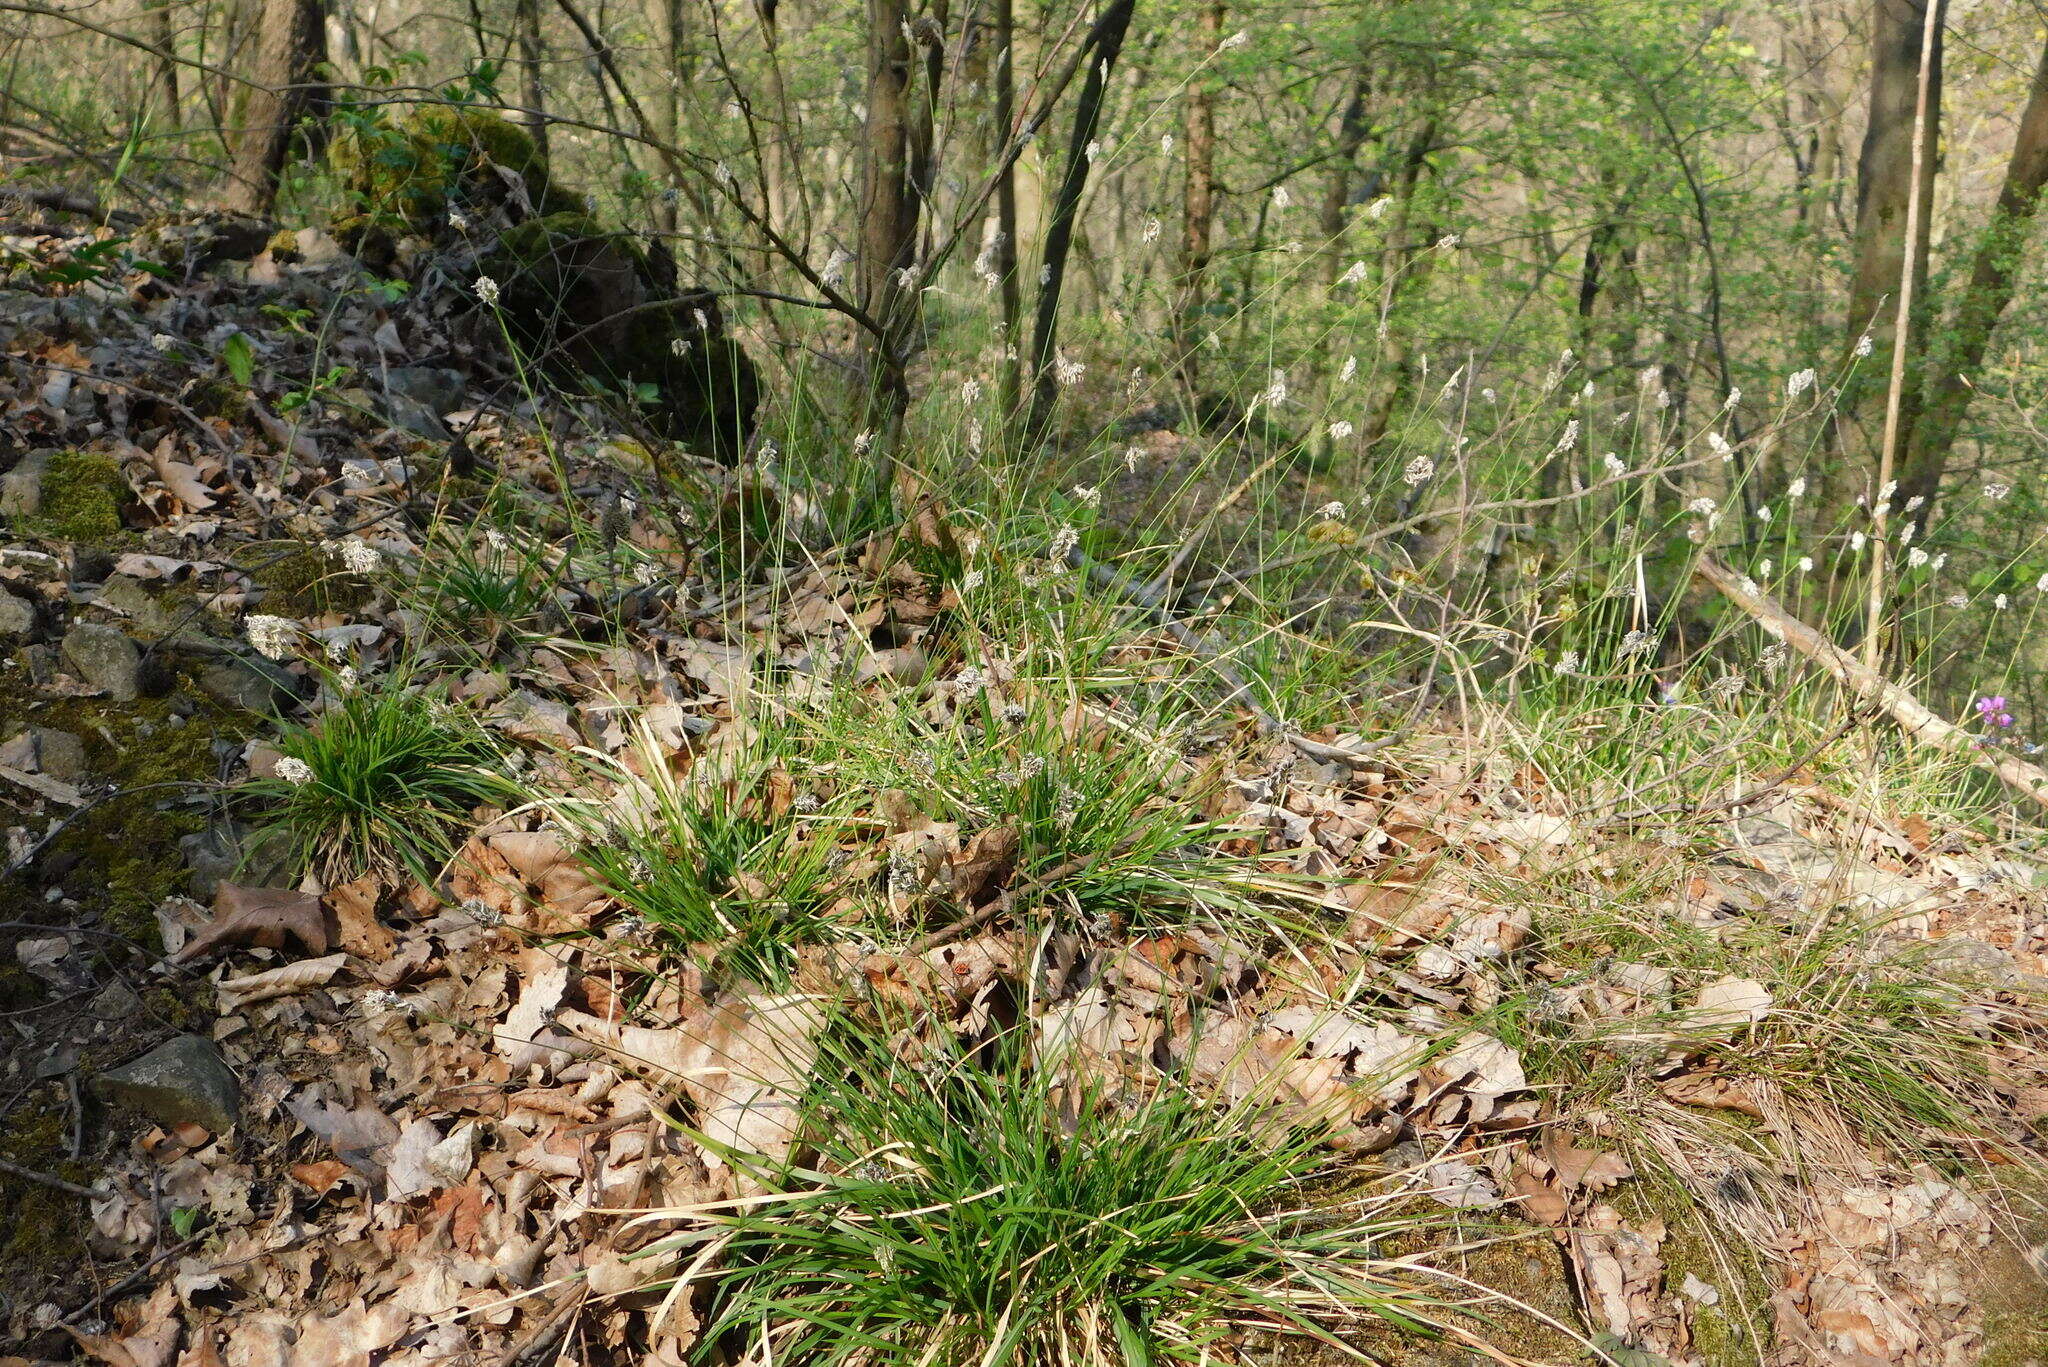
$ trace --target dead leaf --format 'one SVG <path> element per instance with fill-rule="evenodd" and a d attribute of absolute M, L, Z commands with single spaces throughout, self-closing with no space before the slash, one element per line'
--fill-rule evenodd
<path fill-rule="evenodd" d="M 302 960 L 274 969 L 220 982 L 217 986 L 222 1013 L 231 1013 L 251 1004 L 321 987 L 330 982 L 346 961 L 346 954 L 338 953 L 321 958 Z"/>
<path fill-rule="evenodd" d="M 296 891 L 221 883 L 216 894 L 211 922 L 198 930 L 169 960 L 173 963 L 186 963 L 225 945 L 240 945 L 282 950 L 290 939 L 312 954 L 323 955 L 329 951 L 331 939 L 326 913 L 318 897 Z"/>
<path fill-rule="evenodd" d="M 1773 1000 L 1769 991 L 1760 982 L 1730 975 L 1718 979 L 1703 988 L 1686 1017 L 1686 1024 L 1697 1029 L 1731 1033 L 1744 1026 L 1763 1021 L 1772 1011 Z"/>

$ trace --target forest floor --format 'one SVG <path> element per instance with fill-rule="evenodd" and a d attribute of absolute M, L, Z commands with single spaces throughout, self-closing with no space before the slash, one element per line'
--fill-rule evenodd
<path fill-rule="evenodd" d="M 946 1192 L 942 1134 L 868 1134 L 858 1098 L 1026 1053 L 1028 1123 L 999 1123 L 1014 1099 L 946 1092 L 939 1123 L 978 1145 L 1143 1147 L 1161 1094 L 1186 1092 L 1287 1161 L 1216 1249 L 1275 1239 L 1268 1299 L 1158 1286 L 1157 1249 L 1069 1302 L 1015 1284 L 1033 1354 L 1116 1360 L 1146 1332 L 1187 1358 L 1289 1363 L 1367 1353 L 1398 1363 L 2013 1364 L 2048 1361 L 2037 1194 L 2048 1105 L 2048 879 L 1995 824 L 1916 809 L 1818 754 L 1862 734 L 1817 736 L 1814 763 L 1593 801 L 1482 699 L 1387 736 L 1274 728 L 1151 613 L 1087 610 L 1091 586 L 1058 555 L 1034 562 L 929 491 L 857 539 L 764 557 L 752 529 L 805 514 L 769 477 L 676 460 L 696 521 L 671 517 L 643 448 L 506 399 L 424 307 L 396 322 L 315 232 L 250 257 L 198 222 L 154 229 L 185 268 L 151 275 L 51 227 L 9 226 L 18 268 L 0 291 L 0 826 L 0 1023 L 15 1037 L 0 1064 L 0 1363 L 90 1360 L 127 1367 L 356 1363 L 668 1363 L 804 1356 L 806 1312 L 840 1326 L 860 1284 L 946 1280 L 915 1261 L 941 1234 L 885 1241 L 919 1191 L 951 1218 L 1026 1179 Z M 387 813 L 307 797 L 346 783 L 322 735 L 481 736 L 504 788 Z M 927 1321 L 875 1312 L 867 1356 L 914 1359 Z M 689 863 L 663 868 L 646 823 L 690 832 Z M 784 1237 L 822 1262 L 764 1286 Z M 1159 700 L 1207 691 L 1213 705 L 1167 727 Z M 1147 1328 L 1091 1317 L 1108 1302 L 1153 1306 Z M 1088 1218 L 1072 1241 L 1130 1221 L 1126 1204 Z M 929 1322 L 966 1337 L 988 1330 L 957 1308 Z M 1019 1255 L 1054 1269 L 1073 1243 Z"/>

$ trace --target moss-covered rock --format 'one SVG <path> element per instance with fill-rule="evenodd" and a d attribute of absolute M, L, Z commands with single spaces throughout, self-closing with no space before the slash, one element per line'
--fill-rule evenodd
<path fill-rule="evenodd" d="M 37 469 L 23 473 L 33 476 L 34 489 L 18 506 L 25 530 L 47 537 L 87 544 L 102 544 L 115 538 L 123 531 L 123 507 L 134 497 L 114 457 L 102 453 L 71 450 L 53 452 L 37 459 Z"/>
<path fill-rule="evenodd" d="M 661 431 L 678 440 L 732 456 L 744 443 L 759 396 L 759 376 L 743 349 L 726 334 L 715 296 L 698 291 L 675 296 L 665 289 L 654 264 L 632 235 L 606 229 L 587 212 L 554 213 L 526 221 L 502 234 L 481 268 L 499 284 L 501 310 L 515 341 L 550 372 L 589 375 L 619 393 L 641 397 Z"/>
<path fill-rule="evenodd" d="M 546 158 L 529 134 L 492 111 L 461 105 L 421 105 L 393 123 L 367 130 L 355 129 L 336 141 L 331 155 L 334 166 L 357 203 L 357 215 L 337 223 L 337 236 L 347 244 L 342 228 L 358 236 L 368 227 L 401 228 L 430 236 L 446 223 L 450 208 L 475 216 L 511 201 L 519 216 L 581 207 L 579 200 L 553 187 Z"/>
<path fill-rule="evenodd" d="M 406 235 L 441 244 L 456 258 L 474 251 L 478 274 L 496 281 L 503 318 L 529 361 L 559 380 L 595 380 L 603 389 L 637 402 L 665 435 L 730 458 L 745 442 L 759 395 L 758 375 L 743 349 L 725 333 L 715 295 L 675 289 L 674 263 L 657 247 L 652 255 L 633 234 L 607 229 L 591 215 L 580 196 L 555 183 L 544 154 L 525 130 L 489 111 L 461 105 L 428 105 L 380 128 L 353 130 L 338 140 L 332 155 L 337 172 L 352 194 L 357 210 L 334 223 L 334 235 L 376 269 L 397 261 L 396 238 Z"/>

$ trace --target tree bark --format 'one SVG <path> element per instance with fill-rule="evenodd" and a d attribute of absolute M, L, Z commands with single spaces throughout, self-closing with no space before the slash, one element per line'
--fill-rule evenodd
<path fill-rule="evenodd" d="M 2044 187 L 2048 185 L 2048 47 L 2044 47 L 2025 105 L 1997 204 L 1976 249 L 1970 280 L 1959 301 L 1940 358 L 1937 380 L 1931 385 L 1899 473 L 1899 499 L 1925 498 L 1918 515 L 1923 522 L 1935 503 L 1947 459 L 1975 393 L 1967 378 L 1980 368 L 1996 324 L 2013 297 Z"/>
<path fill-rule="evenodd" d="M 1135 8 L 1135 0 L 1111 0 L 1083 44 L 1088 65 L 1070 136 L 1067 162 L 1047 234 L 1032 345 L 1034 388 L 1027 433 L 1034 441 L 1048 426 L 1058 390 L 1056 374 L 1058 313 L 1067 259 L 1072 242 L 1076 211 L 1086 184 L 1089 165 L 1087 150 L 1098 129 L 1107 79 L 1117 60 Z"/>
<path fill-rule="evenodd" d="M 1013 0 L 995 0 L 994 15 L 996 52 L 993 77 L 996 137 L 994 143 L 1001 165 L 996 192 L 996 238 L 990 266 L 998 278 L 1003 328 L 1003 359 L 1000 372 L 1000 407 L 1006 431 L 1019 418 L 1022 409 L 1021 349 L 1023 344 L 1020 282 L 1018 278 L 1018 218 L 1015 162 L 1006 154 L 1016 131 L 1014 69 L 1015 29 Z"/>
<path fill-rule="evenodd" d="M 1915 294 L 1918 301 L 1902 345 L 1912 345 L 1924 316 L 1935 168 L 1938 160 L 1942 63 L 1941 22 L 1948 0 L 1871 0 L 1872 59 L 1867 127 L 1859 159 L 1853 273 L 1845 334 L 1852 348 L 1866 333 L 1873 339 L 1873 355 L 1889 353 L 1895 331 L 1894 310 L 1885 302 L 1897 300 L 1908 249 L 1908 204 L 1918 197 Z M 1927 143 L 1929 150 L 1915 186 L 1912 154 L 1923 35 L 1929 3 L 1938 7 L 1929 83 Z M 1884 392 L 1876 383 L 1864 383 L 1849 396 L 1849 414 L 1869 430 L 1873 415 L 1881 419 Z M 1920 409 L 1919 367 L 1910 365 L 1901 403 L 1901 448 L 1908 441 Z M 1871 377 L 1884 373 L 1881 365 L 1863 368 Z"/>
<path fill-rule="evenodd" d="M 1357 155 L 1368 133 L 1367 104 L 1370 93 L 1369 77 L 1362 68 L 1355 74 L 1352 92 L 1340 120 L 1333 159 L 1319 215 L 1319 233 L 1322 238 L 1321 283 L 1327 288 L 1334 285 L 1344 267 L 1346 219 Z"/>
<path fill-rule="evenodd" d="M 543 47 L 538 0 L 515 0 L 516 40 L 520 56 L 520 98 L 524 111 L 520 121 L 544 158 L 548 151 L 545 83 L 543 77 Z"/>
<path fill-rule="evenodd" d="M 1179 296 L 1174 311 L 1174 348 L 1181 383 L 1188 403 L 1199 405 L 1200 317 L 1204 299 L 1205 276 L 1212 256 L 1212 236 L 1215 205 L 1214 170 L 1214 96 L 1212 84 L 1198 79 L 1189 89 L 1184 111 L 1185 171 L 1179 274 Z M 1203 7 L 1197 21 L 1197 40 L 1207 52 L 1214 52 L 1220 40 L 1226 9 L 1219 0 Z"/>
<path fill-rule="evenodd" d="M 150 17 L 151 40 L 164 55 L 157 63 L 155 77 L 167 126 L 175 131 L 180 121 L 180 96 L 178 66 L 172 55 L 176 47 L 176 34 L 170 10 L 170 0 L 154 0 L 147 6 Z"/>
<path fill-rule="evenodd" d="M 892 445 L 908 406 L 904 343 L 914 325 L 917 297 L 914 280 L 907 288 L 898 275 L 914 267 L 919 205 L 913 185 L 912 92 L 916 68 L 910 46 L 909 12 L 904 0 L 868 0 L 868 58 L 863 187 L 860 217 L 859 295 L 862 308 L 880 324 L 880 336 L 869 337 L 870 381 L 879 404 L 884 442 Z"/>
<path fill-rule="evenodd" d="M 250 73 L 251 86 L 243 87 L 233 138 L 230 178 L 222 199 L 229 210 L 262 217 L 270 213 L 295 126 L 301 117 L 325 102 L 314 84 L 316 68 L 325 60 L 325 27 L 320 0 L 264 0 Z"/>

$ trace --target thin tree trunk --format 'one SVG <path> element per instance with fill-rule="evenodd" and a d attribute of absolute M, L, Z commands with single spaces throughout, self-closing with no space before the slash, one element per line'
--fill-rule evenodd
<path fill-rule="evenodd" d="M 910 46 L 909 15 L 904 0 L 868 0 L 868 60 L 863 189 L 860 219 L 860 301 L 866 312 L 880 323 L 880 335 L 870 338 L 870 381 L 880 402 L 884 445 L 893 445 L 910 400 L 905 375 L 906 341 L 913 327 L 917 301 L 915 282 L 898 278 L 914 266 L 919 204 L 913 188 L 911 98 L 916 68 Z"/>
<path fill-rule="evenodd" d="M 1107 79 L 1117 60 L 1135 8 L 1135 0 L 1111 0 L 1085 41 L 1084 52 L 1092 54 L 1076 108 L 1065 170 L 1047 233 L 1032 345 L 1034 390 L 1027 430 L 1034 441 L 1048 426 L 1059 386 L 1056 375 L 1058 313 L 1068 253 L 1072 243 L 1076 210 L 1086 185 L 1089 163 L 1087 149 L 1098 129 Z"/>
<path fill-rule="evenodd" d="M 1899 475 L 1899 499 L 1925 498 L 1918 514 L 1923 522 L 1934 505 L 1949 454 L 1975 393 L 1965 378 L 1979 371 L 1997 322 L 2013 296 L 2044 187 L 2048 187 L 2048 47 L 2035 72 L 1997 204 L 1977 248 L 1968 285 L 1959 300 L 1936 381 L 1931 385 Z"/>
<path fill-rule="evenodd" d="M 521 103 L 525 111 L 520 120 L 544 158 L 548 153 L 545 81 L 543 77 L 544 52 L 538 0 L 515 0 L 516 39 L 520 56 L 520 75 Z"/>
<path fill-rule="evenodd" d="M 229 180 L 222 201 L 232 211 L 266 217 L 272 209 L 294 128 L 300 117 L 321 103 L 313 84 L 315 70 L 325 58 L 325 27 L 320 0 L 265 0 L 260 17 L 256 48 L 250 70 L 251 86 L 243 87 L 236 124 Z"/>
<path fill-rule="evenodd" d="M 1174 313 L 1174 348 L 1186 401 L 1199 407 L 1200 323 L 1206 274 L 1212 255 L 1212 237 L 1215 206 L 1214 171 L 1214 87 L 1205 80 L 1191 85 L 1185 104 L 1183 133 L 1186 141 L 1179 293 Z M 1198 16 L 1196 34 L 1204 52 L 1213 52 L 1220 41 L 1226 10 L 1220 0 L 1205 6 Z"/>
<path fill-rule="evenodd" d="M 1352 92 L 1340 120 L 1333 159 L 1319 215 L 1319 233 L 1322 239 L 1321 282 L 1326 289 L 1335 284 L 1344 266 L 1346 217 L 1358 153 L 1368 133 L 1367 104 L 1370 93 L 1369 75 L 1362 69 L 1355 76 Z"/>
<path fill-rule="evenodd" d="M 997 234 L 990 268 L 997 274 L 1001 303 L 1004 351 L 1000 374 L 1001 412 L 1006 429 L 1016 421 L 1022 411 L 1021 348 L 1023 344 L 1020 282 L 1018 278 L 1018 223 L 1015 162 L 1007 154 L 1011 139 L 1016 136 L 1014 70 L 1015 44 L 1013 0 L 995 0 L 996 46 L 994 80 L 996 148 L 1002 164 L 996 189 Z"/>
<path fill-rule="evenodd" d="M 175 52 L 176 34 L 170 10 L 170 0 L 153 0 L 149 6 L 151 41 L 165 56 L 158 61 L 155 76 L 155 82 L 161 99 L 165 121 L 169 129 L 176 130 L 180 123 L 180 94 L 177 62 L 169 55 Z"/>
<path fill-rule="evenodd" d="M 1385 374 L 1377 397 L 1367 413 L 1362 433 L 1362 448 L 1370 454 L 1387 436 L 1401 397 L 1412 380 L 1410 329 L 1394 326 L 1393 314 L 1403 292 L 1425 281 L 1433 260 L 1425 252 L 1433 231 L 1426 220 L 1419 224 L 1414 221 L 1414 202 L 1438 132 L 1435 118 L 1427 118 L 1416 130 L 1408 145 L 1400 172 L 1395 224 L 1388 237 L 1391 245 L 1382 268 L 1380 322 Z"/>
<path fill-rule="evenodd" d="M 1923 314 L 1940 120 L 1942 47 L 1941 24 L 1947 0 L 1871 0 L 1872 61 L 1867 126 L 1859 160 L 1853 275 L 1845 331 L 1851 346 L 1868 333 L 1877 355 L 1889 354 L 1896 329 L 1894 308 L 1908 254 L 1908 219 L 1916 218 L 1914 291 L 1918 300 L 1908 332 L 1919 332 L 1918 319 Z M 1917 187 L 1914 181 L 1913 147 L 1923 32 L 1929 3 L 1936 6 L 1933 49 L 1930 53 L 1927 146 Z M 1865 383 L 1849 396 L 1850 414 L 1869 432 L 1882 417 L 1885 394 L 1875 384 Z M 1900 436 L 1909 439 L 1920 407 L 1918 367 L 1910 365 L 1900 405 Z M 1917 214 L 1909 213 L 1909 203 L 1918 198 Z"/>

